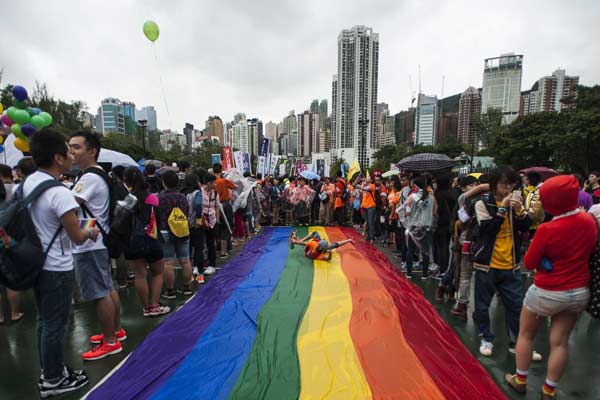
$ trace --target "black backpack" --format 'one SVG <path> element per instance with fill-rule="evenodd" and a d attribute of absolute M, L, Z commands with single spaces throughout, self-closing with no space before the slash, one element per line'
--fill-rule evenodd
<path fill-rule="evenodd" d="M 118 200 L 123 200 L 127 195 L 129 193 L 122 183 L 112 180 L 105 171 L 97 167 L 91 167 L 82 172 L 81 176 L 87 173 L 92 173 L 101 177 L 105 182 L 109 191 L 109 226 L 112 226 L 113 220 L 115 216 L 115 211 Z M 116 232 L 113 232 L 111 228 L 108 234 L 99 223 L 96 226 L 101 233 L 103 238 L 103 243 L 107 249 L 111 258 L 119 258 L 124 249 L 124 242 L 123 237 Z M 92 218 L 96 218 L 86 205 L 82 202 L 81 207 L 84 214 L 85 215 Z"/>
<path fill-rule="evenodd" d="M 63 227 L 58 228 L 46 249 L 43 248 L 32 220 L 28 206 L 38 198 L 47 190 L 53 187 L 64 186 L 56 179 L 42 181 L 26 198 L 23 194 L 24 181 L 8 203 L 4 204 L 0 209 L 0 284 L 14 290 L 25 290 L 33 287 L 44 265 L 48 253 Z"/>

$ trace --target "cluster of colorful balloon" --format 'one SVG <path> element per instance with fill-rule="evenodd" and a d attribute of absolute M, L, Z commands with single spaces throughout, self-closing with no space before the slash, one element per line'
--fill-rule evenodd
<path fill-rule="evenodd" d="M 25 88 L 21 86 L 14 86 L 12 89 L 13 98 L 12 99 L 12 106 L 5 109 L 0 103 L 0 131 L 2 134 L 0 137 L 0 154 L 4 151 L 3 143 L 6 136 L 12 132 L 15 136 L 15 140 L 14 144 L 17 149 L 23 152 L 29 152 L 29 140 L 38 130 L 43 128 L 52 124 L 52 117 L 49 113 L 42 111 L 38 108 L 27 107 L 28 94 Z"/>

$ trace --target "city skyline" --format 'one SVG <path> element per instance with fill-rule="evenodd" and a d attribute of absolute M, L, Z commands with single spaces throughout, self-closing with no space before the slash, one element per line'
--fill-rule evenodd
<path fill-rule="evenodd" d="M 521 88 L 530 88 L 539 79 L 559 67 L 581 78 L 580 84 L 600 83 L 599 54 L 593 39 L 600 31 L 595 22 L 600 15 L 600 6 L 594 2 L 578 2 L 576 7 L 559 2 L 507 2 L 505 8 L 492 10 L 476 1 L 450 5 L 433 2 L 362 2 L 358 3 L 326 2 L 239 4 L 180 2 L 174 7 L 158 1 L 146 1 L 142 8 L 138 0 L 101 2 L 92 6 L 56 1 L 42 19 L 24 29 L 18 21 L 30 17 L 32 3 L 11 2 L 3 8 L 5 35 L 0 47 L 3 54 L 11 54 L 10 43 L 20 43 L 21 57 L 6 57 L 0 67 L 4 67 L 3 84 L 16 82 L 31 88 L 36 80 L 46 82 L 52 94 L 66 100 L 84 100 L 92 113 L 104 98 L 115 97 L 139 104 L 152 104 L 157 108 L 159 128 L 180 130 L 187 121 L 201 128 L 208 115 L 220 115 L 224 122 L 239 111 L 259 117 L 264 121 L 279 121 L 291 108 L 302 113 L 313 98 L 331 100 L 331 74 L 336 68 L 336 38 L 341 30 L 356 25 L 371 26 L 381 37 L 378 99 L 389 104 L 391 115 L 410 106 L 410 74 L 413 92 L 418 90 L 418 68 L 420 64 L 422 93 L 441 95 L 442 74 L 445 78 L 444 93 L 462 93 L 468 86 L 481 87 L 481 60 L 511 51 L 525 56 Z M 155 19 L 161 28 L 161 36 L 155 45 L 159 63 L 155 62 L 151 47 L 140 31 L 145 19 Z M 304 15 L 311 14 L 310 23 L 298 23 L 292 31 L 283 15 Z M 522 32 L 533 16 L 546 22 L 545 29 Z M 114 29 L 106 29 L 104 24 L 90 23 L 90 17 L 99 20 L 110 15 Z M 166 112 L 159 82 L 162 75 L 170 113 Z M 52 40 L 42 40 L 44 31 L 53 31 Z M 65 15 L 69 15 L 69 24 L 62 22 Z M 224 23 L 233 19 L 237 24 Z"/>

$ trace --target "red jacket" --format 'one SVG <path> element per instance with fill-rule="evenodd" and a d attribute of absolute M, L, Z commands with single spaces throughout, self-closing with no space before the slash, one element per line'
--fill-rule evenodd
<path fill-rule="evenodd" d="M 536 269 L 534 280 L 535 285 L 543 290 L 562 291 L 589 286 L 590 277 L 588 260 L 595 247 L 597 238 L 596 218 L 584 212 L 579 212 L 572 215 L 556 218 L 539 226 L 524 259 L 525 267 L 529 269 Z M 549 179 L 545 182 L 540 190 L 541 201 L 547 211 L 556 216 L 567 213 L 578 208 L 578 184 L 573 176 L 563 175 Z M 552 271 L 548 272 L 540 267 L 543 256 L 552 262 Z"/>

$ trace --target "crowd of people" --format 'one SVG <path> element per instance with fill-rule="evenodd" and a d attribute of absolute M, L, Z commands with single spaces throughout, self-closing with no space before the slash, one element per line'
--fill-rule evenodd
<path fill-rule="evenodd" d="M 102 166 L 97 163 L 102 143 L 97 135 L 86 131 L 74 133 L 67 141 L 61 133 L 46 128 L 31 139 L 31 156 L 23 158 L 14 169 L 0 164 L 0 199 L 7 204 L 13 196 L 26 197 L 46 180 L 58 180 L 64 184 L 46 190 L 30 204 L 31 218 L 47 257 L 34 287 L 38 327 L 38 342 L 41 371 L 38 387 L 43 398 L 75 390 L 87 384 L 86 372 L 66 366 L 63 353 L 75 285 L 81 302 L 94 302 L 101 332 L 88 338 L 94 346 L 81 357 L 89 362 L 121 352 L 127 334 L 120 321 L 120 298 L 113 282 L 113 270 L 116 266 L 116 285 L 124 287 L 133 280 L 143 317 L 153 317 L 171 313 L 171 308 L 160 301 L 193 295 L 195 287 L 219 269 L 217 258 L 228 259 L 235 245 L 242 244 L 265 225 L 295 225 L 352 226 L 362 232 L 368 242 L 393 247 L 399 270 L 408 278 L 438 279 L 435 301 L 452 305 L 452 315 L 466 322 L 473 290 L 473 318 L 479 335 L 481 356 L 493 356 L 495 334 L 491 329 L 489 309 L 495 295 L 503 304 L 510 352 L 516 353 L 516 373 L 505 375 L 509 385 L 523 394 L 531 361 L 541 361 L 543 357 L 532 348 L 535 335 L 547 317 L 551 319 L 548 375 L 541 394 L 546 399 L 555 399 L 555 388 L 567 364 L 569 333 L 590 301 L 588 260 L 597 244 L 597 220 L 600 216 L 600 174 L 592 172 L 586 180 L 580 176 L 560 175 L 543 182 L 540 173 L 519 174 L 509 167 L 501 167 L 487 174 L 461 176 L 395 173 L 385 180 L 380 174 L 354 176 L 348 181 L 341 171 L 332 178 L 310 179 L 300 176 L 253 176 L 224 170 L 219 163 L 207 169 L 193 168 L 184 160 L 175 167 L 160 168 L 148 163 L 143 172 L 138 167 Z M 307 257 L 328 260 L 332 250 L 349 241 L 329 244 L 313 233 L 302 239 L 292 236 L 289 244 L 305 246 Z M 12 322 L 24 317 L 19 307 L 19 292 L 6 288 Z M 521 268 L 536 271 L 533 283 L 526 292 Z M 177 265 L 181 266 L 181 278 L 176 278 Z M 0 309 L 0 324 L 6 322 Z"/>

